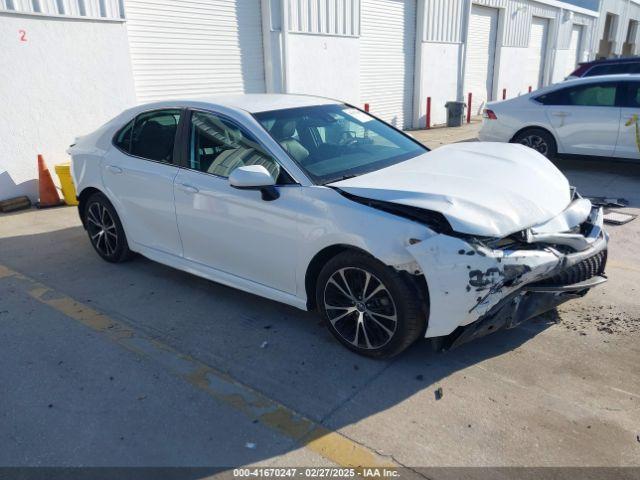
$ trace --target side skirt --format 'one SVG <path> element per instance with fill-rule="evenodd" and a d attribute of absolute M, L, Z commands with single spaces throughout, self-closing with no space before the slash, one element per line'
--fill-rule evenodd
<path fill-rule="evenodd" d="M 295 307 L 302 310 L 307 311 L 307 299 L 298 297 L 294 295 L 236 276 L 181 257 L 177 257 L 167 253 L 135 243 L 134 245 L 130 245 L 131 250 L 157 262 L 188 273 L 240 290 Z"/>

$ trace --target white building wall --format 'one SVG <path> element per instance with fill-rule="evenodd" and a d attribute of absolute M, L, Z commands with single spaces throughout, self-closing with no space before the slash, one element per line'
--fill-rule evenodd
<path fill-rule="evenodd" d="M 204 1 L 180 0 L 126 0 L 125 4 L 132 63 L 138 101 L 145 102 L 164 99 L 230 93 L 262 93 L 266 91 L 263 49 L 263 32 L 260 0 Z"/>
<path fill-rule="evenodd" d="M 358 104 L 360 95 L 360 86 L 358 80 L 360 64 L 360 47 L 358 38 L 333 36 L 301 34 L 289 34 L 289 52 L 290 57 L 289 80 L 289 93 L 301 93 L 322 96 L 341 100 L 353 104 Z"/>
<path fill-rule="evenodd" d="M 414 114 L 414 124 L 423 127 L 426 123 L 426 98 L 431 97 L 431 125 L 443 124 L 446 119 L 445 103 L 451 100 L 466 101 L 468 92 L 464 88 L 463 81 L 464 73 L 466 32 L 471 3 L 496 8 L 500 11 L 500 16 L 495 63 L 494 87 L 493 100 L 501 100 L 504 88 L 508 98 L 529 92 L 527 82 L 522 73 L 526 68 L 530 31 L 533 16 L 549 19 L 548 34 L 544 68 L 544 85 L 560 80 L 558 65 L 564 73 L 566 66 L 572 24 L 584 25 L 580 57 L 585 60 L 591 56 L 594 49 L 597 13 L 554 0 L 541 1 L 523 0 L 421 0 L 425 14 L 418 26 L 417 63 L 419 67 Z"/>
<path fill-rule="evenodd" d="M 360 93 L 359 77 L 360 61 L 360 0 L 262 0 L 263 20 L 263 40 L 265 52 L 266 91 L 277 93 L 298 93 L 330 97 L 358 105 Z"/>
<path fill-rule="evenodd" d="M 50 16 L 54 15 L 75 16 L 93 18 L 100 18 L 117 19 L 124 18 L 123 0 L 0 0 L 0 11 L 10 11 L 28 13 L 38 13 Z"/>
<path fill-rule="evenodd" d="M 0 144 L 0 199 L 27 194 L 33 201 L 37 200 L 37 154 L 42 153 L 53 173 L 53 165 L 69 161 L 66 150 L 76 137 L 89 133 L 126 108 L 136 103 L 125 28 L 123 21 L 93 20 L 0 12 L 0 37 L 4 39 L 0 55 L 0 103 L 3 113 L 0 117 L 0 130 L 2 137 Z"/>
<path fill-rule="evenodd" d="M 600 0 L 600 16 L 597 23 L 597 31 L 594 43 L 596 52 L 600 41 L 604 37 L 605 25 L 607 13 L 615 15 L 615 21 L 612 27 L 608 40 L 612 42 L 612 56 L 620 56 L 626 39 L 630 20 L 640 21 L 640 0 Z M 640 42 L 640 34 L 636 34 L 635 42 Z"/>

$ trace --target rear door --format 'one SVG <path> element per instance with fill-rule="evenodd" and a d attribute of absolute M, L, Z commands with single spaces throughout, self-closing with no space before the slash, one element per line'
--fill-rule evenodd
<path fill-rule="evenodd" d="M 544 104 L 546 115 L 558 142 L 558 152 L 565 153 L 586 155 L 609 156 L 613 155 L 618 135 L 620 120 L 620 109 L 617 102 L 617 97 L 620 93 L 617 82 L 594 82 L 560 89 L 537 97 L 536 101 Z"/>
<path fill-rule="evenodd" d="M 129 242 L 170 254 L 180 256 L 182 249 L 177 227 L 173 194 L 173 183 L 179 169 L 174 163 L 174 143 L 179 124 L 183 115 L 181 109 L 161 109 L 140 114 L 116 134 L 113 141 L 115 148 L 111 148 L 105 156 L 102 166 L 102 176 L 104 185 L 120 216 Z"/>
<path fill-rule="evenodd" d="M 620 128 L 614 155 L 617 157 L 637 159 L 640 159 L 640 82 L 623 82 L 624 95 L 622 95 Z"/>

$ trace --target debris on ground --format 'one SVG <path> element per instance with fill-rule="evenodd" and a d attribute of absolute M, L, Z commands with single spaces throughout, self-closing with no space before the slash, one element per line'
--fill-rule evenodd
<path fill-rule="evenodd" d="M 568 330 L 574 331 L 581 335 L 586 335 L 589 330 L 594 328 L 598 332 L 609 335 L 617 335 L 640 334 L 640 318 L 628 312 L 622 311 L 618 306 L 612 305 L 600 305 L 596 307 L 589 305 L 583 305 L 577 304 L 567 304 L 561 308 L 561 313 L 565 312 L 570 314 L 561 316 L 561 324 Z"/>
<path fill-rule="evenodd" d="M 614 211 L 609 211 L 604 214 L 604 222 L 608 224 L 617 225 L 623 225 L 635 219 L 638 216 L 635 214 L 631 214 Z"/>
<path fill-rule="evenodd" d="M 268 341 L 263 341 L 261 345 L 260 346 L 261 349 L 263 349 L 267 347 L 268 345 Z"/>
<path fill-rule="evenodd" d="M 629 206 L 629 201 L 623 198 L 599 197 L 585 197 L 591 201 L 592 205 L 601 206 L 607 208 L 623 208 Z"/>
<path fill-rule="evenodd" d="M 247 442 L 245 445 L 246 448 L 250 449 L 254 449 L 256 448 L 256 444 L 251 442 Z"/>
<path fill-rule="evenodd" d="M 425 377 L 421 374 L 418 375 L 414 378 L 419 381 L 422 381 L 424 378 Z"/>
<path fill-rule="evenodd" d="M 435 393 L 435 398 L 436 400 L 440 400 L 443 396 L 443 391 L 442 387 L 438 387 L 438 389 L 436 389 L 434 393 Z"/>
<path fill-rule="evenodd" d="M 24 209 L 27 209 L 31 207 L 31 202 L 27 196 L 21 196 L 12 198 L 0 201 L 0 212 L 6 213 Z"/>

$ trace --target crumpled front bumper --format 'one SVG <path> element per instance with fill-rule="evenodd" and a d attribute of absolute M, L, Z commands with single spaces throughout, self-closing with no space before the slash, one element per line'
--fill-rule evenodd
<path fill-rule="evenodd" d="M 603 229 L 603 213 L 601 208 L 592 208 L 584 224 L 590 230 L 582 235 L 581 250 L 570 253 L 563 253 L 546 242 L 552 242 L 553 238 L 547 235 L 542 243 L 531 243 L 526 250 L 491 249 L 482 242 L 439 234 L 409 246 L 408 250 L 416 260 L 426 277 L 429 291 L 429 318 L 425 337 L 447 337 L 442 343 L 444 347 L 452 347 L 502 328 L 509 328 L 551 309 L 568 300 L 584 295 L 589 289 L 606 281 L 604 274 L 608 236 Z M 566 241 L 566 234 L 557 234 L 558 241 Z"/>

